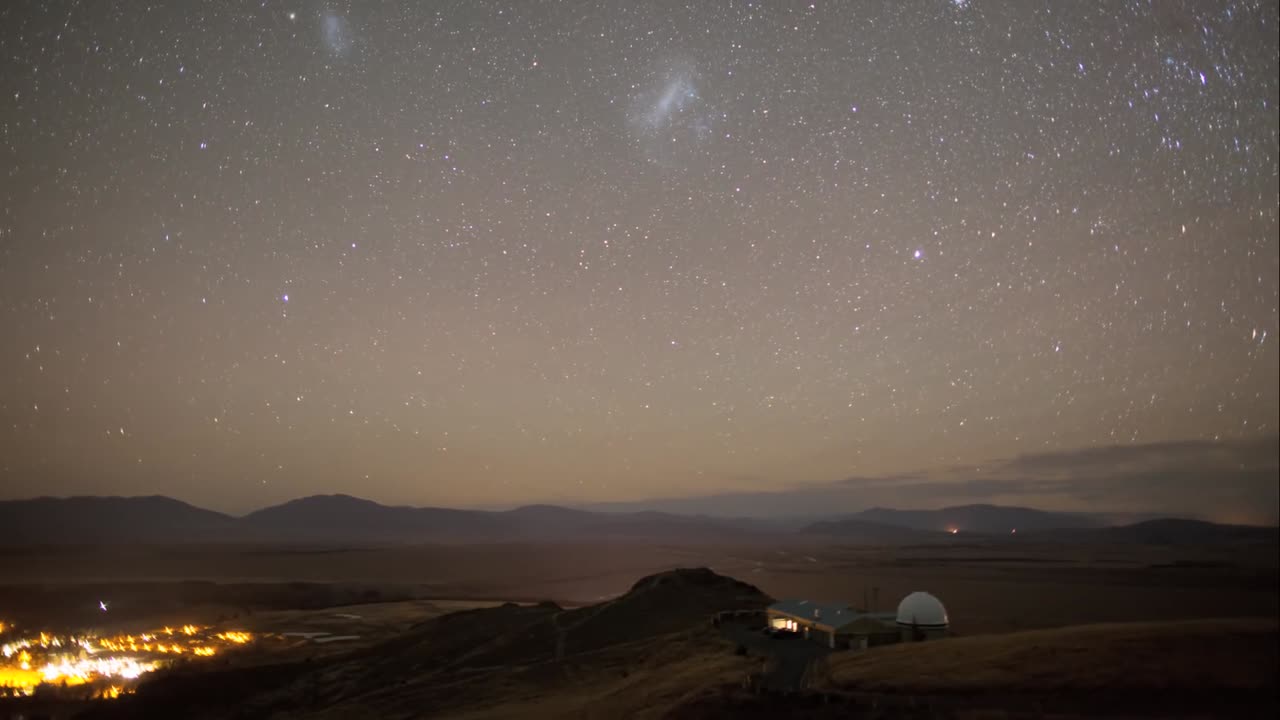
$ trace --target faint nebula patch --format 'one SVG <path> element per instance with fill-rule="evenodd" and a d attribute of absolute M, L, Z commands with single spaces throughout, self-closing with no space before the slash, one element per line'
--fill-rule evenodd
<path fill-rule="evenodd" d="M 682 72 L 668 79 L 657 99 L 653 101 L 643 117 L 643 121 L 648 128 L 655 131 L 661 131 L 681 121 L 685 116 L 686 111 L 692 110 L 698 99 L 698 94 L 691 75 L 686 72 Z"/>
<path fill-rule="evenodd" d="M 627 119 L 628 129 L 649 160 L 665 166 L 674 166 L 698 151 L 712 138 L 716 117 L 702 85 L 704 80 L 691 63 L 676 62 L 667 64 L 652 72 L 645 82 L 639 84 L 638 91 L 631 99 Z"/>
<path fill-rule="evenodd" d="M 346 17 L 327 11 L 321 15 L 322 32 L 323 40 L 328 51 L 333 55 L 344 56 L 349 52 L 353 44 L 353 38 Z"/>

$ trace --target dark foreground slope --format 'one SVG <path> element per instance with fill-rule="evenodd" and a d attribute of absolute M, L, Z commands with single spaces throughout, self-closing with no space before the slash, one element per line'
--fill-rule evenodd
<path fill-rule="evenodd" d="M 1277 706 L 1277 624 L 1275 620 L 1221 620 L 1099 625 L 951 639 L 830 655 L 806 672 L 810 689 L 799 696 L 749 693 L 742 682 L 763 666 L 761 656 L 741 656 L 707 621 L 718 610 L 762 608 L 770 600 L 756 588 L 705 569 L 671 571 L 647 577 L 613 600 L 584 608 L 563 609 L 551 603 L 505 606 L 453 613 L 418 624 L 393 640 L 345 654 L 274 665 L 162 676 L 142 686 L 138 695 L 96 708 L 87 718 L 465 718 L 625 718 L 1046 717 L 1270 717 Z"/>
<path fill-rule="evenodd" d="M 811 670 L 811 688 L 800 696 L 756 695 L 722 687 L 709 689 L 672 710 L 667 717 L 688 720 L 716 717 L 754 719 L 824 720 L 830 718 L 1060 718 L 1275 717 L 1280 704 L 1277 700 L 1280 644 L 1275 619 L 1235 619 L 1173 622 L 1100 624 L 879 647 L 862 653 L 833 653 Z"/>
<path fill-rule="evenodd" d="M 979 691 L 996 693 L 1138 691 L 1168 693 L 1186 690 L 1241 692 L 1275 687 L 1280 669 L 1280 646 L 1275 619 L 1193 620 L 1189 621 L 1097 624 L 995 635 L 954 638 L 930 644 L 909 644 L 880 648 L 872 652 L 831 656 L 827 686 L 836 689 L 908 693 L 958 693 Z"/>
<path fill-rule="evenodd" d="M 553 717 L 585 714 L 590 717 L 659 717 L 709 685 L 735 684 L 760 660 L 742 657 L 710 627 L 710 615 L 721 610 L 764 608 L 771 599 L 752 586 L 704 569 L 673 570 L 642 579 L 628 592 L 608 602 L 567 611 L 551 603 L 463 611 L 427 621 L 392 641 L 334 659 L 269 668 L 268 680 L 256 681 L 240 670 L 162 677 L 141 687 L 138 695 L 99 709 L 92 717 L 284 718 Z"/>

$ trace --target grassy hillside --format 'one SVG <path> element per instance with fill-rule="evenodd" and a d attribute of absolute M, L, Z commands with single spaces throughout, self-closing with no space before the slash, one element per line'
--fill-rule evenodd
<path fill-rule="evenodd" d="M 87 717 L 290 718 L 317 720 L 438 717 L 490 720 L 522 718 L 736 718 L 917 717 L 1042 717 L 1047 711 L 1064 718 L 1109 713 L 1113 716 L 1259 715 L 1256 708 L 1274 709 L 1280 657 L 1276 619 L 1211 620 L 1093 625 L 967 637 L 833 654 L 810 673 L 814 691 L 803 697 L 749 694 L 741 685 L 748 673 L 762 669 L 760 655 L 742 655 L 708 622 L 718 610 L 762 608 L 770 599 L 755 587 L 705 569 L 685 569 L 650 575 L 613 600 L 573 610 L 550 603 L 531 605 L 506 604 L 446 614 L 398 630 L 394 637 L 364 648 L 252 667 L 228 666 L 162 674 L 142 685 L 137 695 L 95 708 Z"/>
<path fill-rule="evenodd" d="M 764 609 L 772 600 L 752 585 L 717 574 L 705 567 L 658 574 L 640 580 L 626 593 L 610 601 L 566 612 L 557 619 L 558 626 L 564 629 L 564 654 L 584 652 L 610 644 L 640 640 L 683 630 L 706 622 L 712 614 L 725 609 Z"/>
<path fill-rule="evenodd" d="M 731 645 L 709 629 L 699 629 L 585 654 L 559 664 L 544 682 L 533 683 L 517 674 L 504 679 L 508 690 L 481 706 L 448 716 L 470 720 L 513 720 L 527 718 L 599 718 L 603 720 L 618 718 L 662 718 L 711 687 L 740 683 L 748 671 L 759 666 L 760 659 L 736 656 Z"/>
<path fill-rule="evenodd" d="M 662 573 L 642 579 L 621 597 L 593 606 L 567 611 L 549 603 L 535 606 L 506 606 L 456 613 L 429 621 L 399 638 L 322 671 L 254 704 L 281 717 L 335 718 L 440 716 L 478 718 L 557 717 L 659 717 L 709 685 L 738 682 L 759 660 L 734 655 L 734 648 L 709 626 L 710 615 L 722 609 L 761 608 L 770 600 L 753 586 L 699 568 Z"/>
<path fill-rule="evenodd" d="M 751 585 L 699 568 L 665 572 L 639 580 L 628 593 L 596 605 L 567 611 L 552 603 L 525 605 L 508 604 L 453 613 L 422 622 L 393 639 L 337 657 L 319 657 L 285 666 L 263 680 L 233 671 L 166 675 L 142 686 L 137 695 L 103 707 L 95 717 L 224 717 L 233 710 L 241 718 L 374 718 L 659 717 L 709 686 L 737 683 L 762 660 L 735 654 L 735 647 L 710 626 L 711 614 L 722 610 L 762 608 L 770 599 Z"/>
<path fill-rule="evenodd" d="M 995 635 L 954 638 L 934 642 L 883 647 L 862 653 L 833 655 L 829 662 L 824 685 L 830 689 L 903 693 L 937 693 L 975 691 L 1017 693 L 1074 690 L 1206 690 L 1275 688 L 1280 665 L 1276 619 L 1232 619 L 1147 623 L 1100 624 Z"/>

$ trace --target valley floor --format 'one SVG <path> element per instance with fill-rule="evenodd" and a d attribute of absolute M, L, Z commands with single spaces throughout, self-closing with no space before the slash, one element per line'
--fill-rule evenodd
<path fill-rule="evenodd" d="M 639 577 L 675 567 L 705 567 L 751 583 L 775 598 L 795 597 L 892 609 L 900 598 L 918 589 L 940 596 L 950 612 L 954 634 L 969 635 L 1102 622 L 1177 620 L 1231 616 L 1273 617 L 1280 613 L 1280 549 L 1273 547 L 1202 549 L 1169 547 L 1041 545 L 874 547 L 851 545 L 674 545 L 602 542 L 567 544 L 493 544 L 454 546 L 109 546 L 6 549 L 0 553 L 0 612 L 12 619 L 38 621 L 53 613 L 68 621 L 103 599 L 116 599 L 113 612 L 145 615 L 205 605 L 216 612 L 231 613 L 246 608 L 311 608 L 381 600 L 460 598 L 499 601 L 554 601 L 562 605 L 595 603 L 622 594 Z"/>
<path fill-rule="evenodd" d="M 1227 552 L 1162 548 L 1021 547 L 681 546 L 623 544 L 542 546 L 52 548 L 0 555 L 0 572 L 16 583 L 0 586 L 0 614 L 23 625 L 104 623 L 97 601 L 109 598 L 113 624 L 183 621 L 240 626 L 265 638 L 242 656 L 161 676 L 143 686 L 136 698 L 91 704 L 84 717 L 406 718 L 647 717 L 1040 717 L 1045 715 L 1254 716 L 1256 708 L 1275 709 L 1277 576 L 1274 548 Z M 956 638 L 833 655 L 711 628 L 715 610 L 764 607 L 771 597 L 802 597 L 892 608 L 903 594 L 922 588 L 947 603 Z M 771 678 L 761 693 L 747 690 L 748 678 L 763 673 Z M 85 706 L 40 709 L 49 717 L 68 717 Z M 663 571 L 705 565 L 720 573 Z"/>

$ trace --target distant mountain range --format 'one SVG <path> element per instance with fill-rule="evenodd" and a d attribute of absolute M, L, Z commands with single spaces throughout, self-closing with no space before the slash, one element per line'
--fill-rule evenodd
<path fill-rule="evenodd" d="M 389 506 L 346 495 L 319 495 L 301 498 L 237 517 L 206 510 L 166 497 L 82 497 L 0 501 L 0 544 L 35 544 L 171 542 L 440 542 L 565 541 L 598 538 L 688 541 L 708 540 L 743 541 L 769 534 L 768 524 L 749 519 L 739 520 L 647 512 L 601 513 L 539 504 L 501 512 L 427 507 Z"/>
<path fill-rule="evenodd" d="M 1069 528 L 1050 530 L 1038 533 L 1033 537 L 1051 542 L 1091 542 L 1117 544 L 1174 545 L 1263 544 L 1280 545 L 1280 528 L 1263 526 L 1228 525 L 1190 519 L 1162 518 L 1125 525 L 1099 528 L 1087 530 Z"/>
<path fill-rule="evenodd" d="M 799 533 L 805 536 L 838 540 L 847 543 L 882 545 L 898 545 L 935 543 L 951 541 L 952 537 L 947 533 L 868 521 L 854 517 L 817 522 L 799 529 Z"/>
<path fill-rule="evenodd" d="M 974 540 L 1139 543 L 1153 544 L 1276 543 L 1278 528 L 1222 525 L 1200 521 L 1163 518 L 1118 526 L 1102 515 L 1049 512 L 1030 508 L 972 504 L 929 511 L 877 508 L 796 528 L 763 519 L 714 517 L 653 512 L 598 512 L 547 505 L 532 505 L 502 512 L 385 505 L 345 495 L 318 495 L 294 500 L 237 517 L 206 510 L 166 497 L 82 497 L 0 501 L 0 545 L 191 542 L 374 543 L 422 542 L 445 543 L 611 540 L 649 540 L 667 542 L 762 542 L 789 539 L 893 545 Z"/>
<path fill-rule="evenodd" d="M 163 496 L 141 497 L 99 497 L 41 498 L 0 502 L 0 544 L 44 544 L 142 542 L 167 542 L 177 539 L 193 541 L 212 540 L 230 536 L 238 523 L 235 518 Z"/>
<path fill-rule="evenodd" d="M 1028 532 L 1068 528 L 1096 528 L 1111 525 L 1104 516 L 1095 514 L 1050 512 L 1031 508 L 982 504 L 976 504 L 931 510 L 903 510 L 875 507 L 856 514 L 850 519 L 919 530 L 949 532 L 953 530 L 969 533 L 1006 534 L 1013 531 Z"/>

